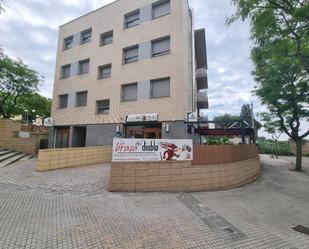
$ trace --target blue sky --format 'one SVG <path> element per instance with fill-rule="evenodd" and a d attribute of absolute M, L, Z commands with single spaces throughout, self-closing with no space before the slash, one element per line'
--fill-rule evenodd
<path fill-rule="evenodd" d="M 257 113 L 266 110 L 251 93 L 255 83 L 251 75 L 253 67 L 250 57 L 250 51 L 251 47 L 249 27 L 248 23 L 238 22 L 227 28 L 225 22 L 226 17 L 233 13 L 234 9 L 229 0 L 214 1 L 210 0 L 189 0 L 190 5 L 194 10 L 195 28 L 206 28 L 207 41 L 209 89 L 209 97 L 210 107 L 208 114 L 210 118 L 226 113 L 239 114 L 242 105 L 253 102 Z M 84 0 L 25 0 L 21 1 L 13 0 L 5 0 L 6 13 L 0 14 L 0 45 L 9 56 L 22 58 L 26 64 L 33 68 L 46 78 L 40 89 L 41 94 L 48 97 L 52 96 L 53 81 L 54 77 L 58 27 L 62 24 L 113 1 L 114 0 L 94 0 L 90 1 Z"/>

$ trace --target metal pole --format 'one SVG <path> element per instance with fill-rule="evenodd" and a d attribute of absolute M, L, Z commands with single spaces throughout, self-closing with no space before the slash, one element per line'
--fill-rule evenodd
<path fill-rule="evenodd" d="M 256 144 L 256 134 L 257 136 L 256 132 L 255 125 L 254 113 L 254 109 L 253 102 L 251 102 L 251 111 L 252 121 L 253 135 L 253 143 Z"/>

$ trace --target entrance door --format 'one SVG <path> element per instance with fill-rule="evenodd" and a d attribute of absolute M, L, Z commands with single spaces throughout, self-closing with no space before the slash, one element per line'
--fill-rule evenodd
<path fill-rule="evenodd" d="M 69 138 L 70 128 L 57 128 L 56 143 L 56 148 L 68 148 L 69 146 Z"/>
<path fill-rule="evenodd" d="M 144 138 L 147 139 L 161 139 L 162 135 L 161 128 L 146 128 L 144 131 Z"/>

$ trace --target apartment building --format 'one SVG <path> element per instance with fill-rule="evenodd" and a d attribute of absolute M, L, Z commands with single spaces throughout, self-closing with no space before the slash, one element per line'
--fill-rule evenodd
<path fill-rule="evenodd" d="M 205 29 L 193 31 L 192 13 L 186 0 L 118 0 L 59 27 L 59 34 L 52 111 L 53 126 L 50 133 L 49 146 L 58 148 L 69 147 L 96 146 L 111 145 L 114 137 L 137 138 L 191 138 L 193 133 L 188 130 L 186 121 L 189 113 L 199 113 L 200 109 L 208 108 L 207 90 L 207 68 L 205 34 Z"/>

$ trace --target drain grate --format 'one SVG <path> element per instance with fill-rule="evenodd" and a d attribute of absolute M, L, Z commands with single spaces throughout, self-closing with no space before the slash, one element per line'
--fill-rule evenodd
<path fill-rule="evenodd" d="M 295 227 L 294 226 L 293 230 L 304 234 L 309 235 L 309 228 L 306 227 L 301 225 L 299 225 Z"/>

